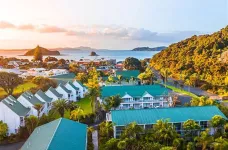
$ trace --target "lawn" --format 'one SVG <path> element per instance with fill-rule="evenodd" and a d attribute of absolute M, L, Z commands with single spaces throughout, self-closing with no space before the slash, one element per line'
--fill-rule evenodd
<path fill-rule="evenodd" d="M 77 103 L 81 109 L 82 108 L 84 110 L 85 114 L 91 114 L 92 112 L 91 101 L 89 97 L 84 97 L 86 98 L 83 98 L 79 101 Z"/>
<path fill-rule="evenodd" d="M 37 86 L 37 85 L 30 82 L 25 82 L 27 83 L 22 84 L 15 88 L 13 94 L 18 94 L 28 90 L 32 88 L 38 87 Z M 3 97 L 7 95 L 7 94 L 1 87 L 0 89 L 0 97 Z"/>
<path fill-rule="evenodd" d="M 191 97 L 196 98 L 200 98 L 198 96 L 190 92 L 177 88 L 173 86 L 167 85 L 166 86 L 166 87 L 174 91 L 175 92 L 179 93 L 190 96 Z"/>

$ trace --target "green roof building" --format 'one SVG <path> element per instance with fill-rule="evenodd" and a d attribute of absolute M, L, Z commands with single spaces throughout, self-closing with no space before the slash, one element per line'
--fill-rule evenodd
<path fill-rule="evenodd" d="M 21 150 L 86 150 L 87 148 L 87 125 L 67 119 L 61 118 L 41 126 L 40 126 L 36 128 L 22 147 Z"/>
<path fill-rule="evenodd" d="M 211 120 L 213 116 L 218 115 L 222 116 L 223 118 L 227 120 L 227 117 L 215 106 L 199 106 L 197 107 L 178 107 L 168 108 L 146 109 L 124 110 L 113 110 L 110 115 L 107 115 L 107 120 L 109 120 L 113 122 L 115 126 L 114 127 L 114 137 L 118 137 L 121 133 L 124 127 L 130 123 L 135 122 L 139 125 L 146 129 L 152 127 L 154 123 L 155 125 L 157 121 L 157 120 L 166 119 L 168 119 L 170 123 L 174 125 L 178 132 L 179 132 L 183 131 L 182 127 L 183 123 L 189 119 L 195 120 L 196 122 L 200 124 L 202 130 L 209 127 L 209 120 Z M 213 134 L 213 131 L 210 132 Z"/>
<path fill-rule="evenodd" d="M 140 71 L 138 70 L 123 70 L 121 71 L 116 71 L 115 75 L 117 78 L 118 75 L 122 75 L 124 79 L 131 79 L 132 77 L 137 78 L 140 73 Z"/>
<path fill-rule="evenodd" d="M 125 85 L 121 86 L 103 86 L 101 89 L 101 95 L 100 102 L 103 102 L 104 99 L 108 97 L 118 95 L 123 99 L 119 107 L 119 109 L 126 109 L 133 108 L 137 109 L 142 108 L 151 108 L 164 107 L 168 107 L 171 105 L 172 101 L 172 97 L 167 94 L 171 91 L 170 90 L 161 85 L 156 84 L 154 85 L 135 85 L 129 86 Z"/>

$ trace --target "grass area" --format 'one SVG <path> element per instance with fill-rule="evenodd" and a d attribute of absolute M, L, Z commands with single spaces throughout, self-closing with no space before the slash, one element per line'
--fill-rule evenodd
<path fill-rule="evenodd" d="M 28 90 L 32 88 L 38 87 L 37 86 L 37 85 L 30 82 L 25 82 L 27 83 L 22 84 L 15 88 L 13 94 L 18 94 Z M 0 89 L 0 97 L 3 97 L 7 95 L 7 94 L 1 87 Z"/>
<path fill-rule="evenodd" d="M 174 91 L 175 92 L 179 93 L 190 96 L 190 97 L 199 98 L 198 96 L 190 92 L 177 88 L 173 86 L 167 85 L 166 86 L 166 87 Z"/>
<path fill-rule="evenodd" d="M 92 113 L 91 101 L 89 97 L 84 97 L 86 98 L 83 98 L 79 101 L 76 103 L 84 110 L 85 114 L 89 114 Z"/>

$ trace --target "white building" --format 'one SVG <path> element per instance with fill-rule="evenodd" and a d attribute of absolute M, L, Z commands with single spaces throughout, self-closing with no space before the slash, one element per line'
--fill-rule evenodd
<path fill-rule="evenodd" d="M 122 85 L 124 86 L 106 86 L 102 87 L 101 92 L 101 97 L 97 99 L 102 103 L 105 98 L 112 96 L 119 95 L 122 99 L 122 101 L 118 109 L 127 109 L 134 108 L 134 109 L 149 108 L 168 107 L 172 105 L 172 98 L 168 93 L 168 89 L 167 89 L 160 85 L 140 85 L 142 86 L 136 85 L 130 86 L 126 86 Z"/>
<path fill-rule="evenodd" d="M 30 108 L 28 108 L 24 106 L 12 96 L 8 96 L 7 98 L 3 99 L 0 103 L 0 120 L 1 120 L 8 125 L 9 131 L 8 133 L 17 133 L 19 127 L 25 125 L 25 117 L 29 116 L 30 114 Z"/>
<path fill-rule="evenodd" d="M 79 92 L 80 98 L 84 98 L 86 94 L 87 92 L 88 94 L 88 88 L 79 81 L 75 80 L 74 79 L 73 85 L 77 87 L 78 89 L 79 87 Z"/>
<path fill-rule="evenodd" d="M 50 87 L 45 93 L 48 97 L 52 98 L 52 102 L 53 102 L 59 99 L 63 98 L 63 95 L 57 92 L 56 89 L 55 89 L 52 87 Z"/>
<path fill-rule="evenodd" d="M 47 108 L 45 104 L 45 102 L 44 102 L 41 100 L 40 100 L 30 92 L 26 91 L 28 92 L 24 92 L 22 95 L 21 94 L 17 100 L 24 106 L 31 109 L 31 114 L 35 116 L 38 116 L 38 112 L 34 107 L 34 105 L 39 104 L 43 105 L 43 106 L 40 112 L 40 116 L 42 116 L 43 113 L 47 112 Z"/>
<path fill-rule="evenodd" d="M 52 105 L 51 105 L 53 98 L 48 97 L 42 90 L 38 90 L 40 91 L 36 92 L 35 96 L 41 101 L 45 103 L 45 111 L 46 109 L 45 113 L 47 114 L 50 110 Z"/>
<path fill-rule="evenodd" d="M 48 71 L 45 71 L 46 76 L 56 76 L 66 74 L 68 74 L 70 72 L 66 69 L 52 69 Z"/>
<path fill-rule="evenodd" d="M 79 100 L 80 95 L 79 94 L 79 88 L 75 86 L 72 82 L 67 82 L 65 85 L 65 87 L 69 90 L 73 92 L 71 92 L 72 96 L 72 100 L 75 101 Z"/>
<path fill-rule="evenodd" d="M 72 91 L 67 89 L 64 85 L 61 84 L 60 83 L 56 89 L 57 92 L 63 95 L 63 97 L 61 98 L 66 99 L 72 101 L 73 101 L 73 96 Z"/>

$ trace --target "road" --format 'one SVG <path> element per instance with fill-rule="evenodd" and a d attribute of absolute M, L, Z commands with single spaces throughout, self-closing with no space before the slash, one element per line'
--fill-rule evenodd
<path fill-rule="evenodd" d="M 25 142 L 19 142 L 17 143 L 10 144 L 4 145 L 0 145 L 0 150 L 19 150 L 22 146 L 24 143 Z"/>

